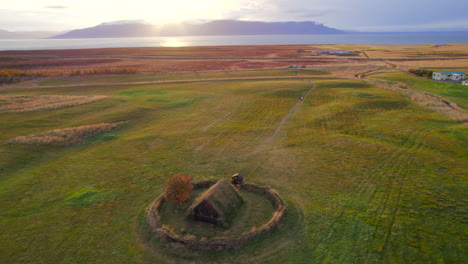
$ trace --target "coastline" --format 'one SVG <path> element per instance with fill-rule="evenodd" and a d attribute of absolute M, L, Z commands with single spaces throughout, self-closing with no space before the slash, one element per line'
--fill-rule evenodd
<path fill-rule="evenodd" d="M 468 32 L 429 32 L 425 33 L 357 33 L 335 34 L 311 35 L 271 35 L 207 36 L 156 37 L 107 38 L 54 39 L 0 39 L 0 50 L 34 50 L 57 49 L 91 49 L 95 48 L 164 47 L 191 47 L 210 46 L 265 45 L 307 45 L 330 44 L 353 44 L 368 45 L 372 44 L 395 45 L 411 45 L 434 44 L 440 45 L 447 44 L 463 44 L 468 43 Z"/>

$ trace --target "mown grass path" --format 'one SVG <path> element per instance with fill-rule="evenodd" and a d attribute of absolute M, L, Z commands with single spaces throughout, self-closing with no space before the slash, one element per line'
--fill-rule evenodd
<path fill-rule="evenodd" d="M 294 113 L 297 109 L 303 102 L 309 93 L 314 88 L 314 84 L 310 84 L 312 85 L 300 95 L 300 97 L 296 103 L 291 108 L 278 124 L 275 129 L 271 136 L 267 138 L 263 144 L 259 145 L 255 151 L 254 152 L 264 151 L 269 148 L 273 147 L 273 145 L 272 145 L 274 141 L 278 136 L 281 131 Z"/>

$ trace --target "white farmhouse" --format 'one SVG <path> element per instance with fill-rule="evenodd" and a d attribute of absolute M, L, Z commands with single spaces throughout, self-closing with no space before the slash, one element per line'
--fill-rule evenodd
<path fill-rule="evenodd" d="M 456 71 L 434 71 L 432 75 L 432 79 L 436 80 L 447 81 L 461 81 L 465 78 L 465 74 L 464 72 Z"/>

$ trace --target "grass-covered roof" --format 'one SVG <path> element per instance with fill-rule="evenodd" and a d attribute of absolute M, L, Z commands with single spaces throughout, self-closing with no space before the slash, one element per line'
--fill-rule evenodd
<path fill-rule="evenodd" d="M 235 215 L 240 206 L 244 202 L 238 191 L 234 186 L 224 179 L 222 179 L 216 183 L 198 197 L 197 197 L 192 205 L 188 209 L 188 213 L 189 215 L 194 213 L 195 208 L 205 201 L 207 202 L 215 209 L 219 216 L 220 221 L 229 223 L 230 221 Z"/>

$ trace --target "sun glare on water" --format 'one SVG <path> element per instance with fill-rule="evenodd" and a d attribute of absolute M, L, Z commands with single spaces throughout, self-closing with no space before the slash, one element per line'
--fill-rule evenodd
<path fill-rule="evenodd" d="M 168 38 L 162 41 L 161 40 L 160 46 L 165 47 L 180 47 L 187 46 L 187 43 L 180 39 L 176 38 Z"/>

